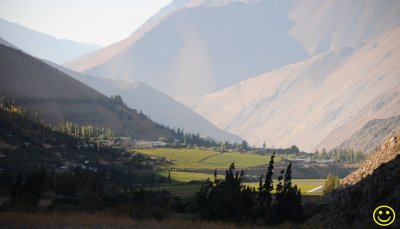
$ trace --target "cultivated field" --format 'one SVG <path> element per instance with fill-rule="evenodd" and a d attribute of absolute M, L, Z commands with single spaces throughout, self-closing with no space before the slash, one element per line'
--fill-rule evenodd
<path fill-rule="evenodd" d="M 159 186 L 151 188 L 153 190 L 168 190 L 173 194 L 177 196 L 184 197 L 191 197 L 195 196 L 196 192 L 200 191 L 201 184 L 193 184 L 175 183 L 175 184 Z M 324 185 L 325 179 L 292 179 L 292 183 L 296 185 L 301 189 L 302 195 L 320 195 L 323 193 L 307 193 L 308 191 L 320 186 Z M 200 175 L 192 172 L 193 177 L 198 177 L 202 176 L 203 180 L 207 179 L 208 176 L 212 181 L 213 177 L 211 174 L 204 174 Z M 245 182 L 244 184 L 257 189 L 259 186 L 259 182 L 251 182 L 249 183 Z M 179 174 L 182 178 L 184 175 L 184 181 L 191 181 L 191 174 L 184 174 L 186 175 Z M 274 180 L 274 189 L 276 186 L 278 180 Z M 173 174 L 171 171 L 171 179 L 174 179 Z M 220 175 L 220 179 L 224 177 Z M 185 173 L 183 172 L 177 172 L 180 173 Z"/>
<path fill-rule="evenodd" d="M 172 184 L 167 185 L 152 187 L 153 190 L 162 189 L 168 190 L 176 196 L 186 197 L 193 196 L 200 190 L 201 184 L 198 183 L 192 184 L 187 183 L 193 181 L 204 181 L 208 178 L 213 181 L 214 170 L 217 170 L 218 178 L 223 179 L 226 170 L 233 161 L 238 169 L 245 169 L 257 166 L 265 166 L 265 171 L 271 155 L 261 155 L 251 152 L 246 153 L 234 152 L 225 152 L 223 153 L 209 150 L 193 149 L 153 148 L 155 149 L 137 149 L 136 152 L 152 156 L 161 157 L 172 161 L 173 164 L 162 166 L 158 174 L 167 177 L 170 173 Z M 303 195 L 307 195 L 309 191 L 324 184 L 324 179 L 293 179 L 292 182 L 298 186 L 302 191 Z M 258 189 L 258 177 L 253 176 L 251 177 L 248 176 L 244 184 Z M 280 162 L 281 156 L 279 155 L 275 155 L 275 163 Z M 277 180 L 274 180 L 274 185 L 277 185 Z M 275 171 L 275 175 L 277 176 L 278 171 Z M 249 179 L 254 181 L 248 182 Z"/>
<path fill-rule="evenodd" d="M 237 168 L 247 168 L 257 166 L 264 165 L 268 163 L 271 155 L 261 155 L 251 152 L 242 153 L 238 152 L 222 152 L 224 153 L 208 150 L 194 149 L 190 149 L 182 148 L 184 149 L 162 148 L 157 148 L 153 149 L 138 149 L 134 151 L 148 155 L 166 158 L 167 159 L 173 161 L 173 165 L 169 166 L 169 168 L 176 169 L 188 169 L 192 170 L 209 169 L 226 169 L 233 161 Z M 281 158 L 280 155 L 275 155 L 275 162 L 279 162 Z"/>

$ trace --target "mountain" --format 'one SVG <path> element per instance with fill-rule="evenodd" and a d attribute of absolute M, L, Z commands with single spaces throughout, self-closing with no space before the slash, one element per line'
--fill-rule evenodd
<path fill-rule="evenodd" d="M 352 148 L 356 151 L 360 150 L 366 153 L 372 152 L 377 146 L 381 145 L 384 139 L 385 139 L 394 131 L 400 131 L 400 115 L 392 117 L 385 119 L 375 119 L 368 122 L 359 130 L 353 134 L 353 135 L 340 145 L 336 148 L 347 149 Z"/>
<path fill-rule="evenodd" d="M 120 94 L 129 107 L 133 107 L 137 110 L 142 112 L 150 117 L 154 122 L 161 123 L 175 129 L 180 128 L 186 132 L 199 133 L 203 136 L 208 136 L 218 141 L 243 142 L 241 138 L 223 131 L 192 110 L 165 94 L 141 82 L 133 81 L 104 79 L 78 73 L 58 65 L 49 63 L 51 65 L 61 71 L 73 77 L 83 83 L 108 96 Z"/>
<path fill-rule="evenodd" d="M 395 0 L 379 1 L 381 0 L 367 0 L 362 2 L 355 0 L 341 1 L 329 0 L 325 1 L 313 0 L 302 0 L 298 1 L 294 1 L 288 16 L 288 18 L 294 22 L 294 26 L 290 30 L 290 35 L 300 42 L 311 55 L 319 54 L 324 52 L 331 51 L 347 46 L 356 46 L 376 38 L 400 25 L 400 2 Z"/>
<path fill-rule="evenodd" d="M 343 48 L 315 56 L 305 61 L 283 67 L 242 82 L 220 91 L 198 98 L 181 100 L 220 128 L 243 137 L 252 144 L 260 145 L 265 141 L 269 144 L 277 146 L 290 146 L 294 144 L 307 151 L 314 151 L 316 147 L 331 149 L 341 144 L 370 120 L 387 118 L 400 115 L 400 67 L 397 62 L 400 57 L 400 26 L 384 34 L 379 38 L 359 46 Z"/>
<path fill-rule="evenodd" d="M 18 49 L 18 48 L 14 46 L 10 43 L 0 37 L 0 44 L 6 46 L 16 49 Z"/>
<path fill-rule="evenodd" d="M 71 121 L 80 124 L 90 124 L 104 128 L 109 128 L 122 135 L 129 136 L 140 139 L 149 139 L 153 140 L 162 137 L 172 137 L 172 133 L 168 130 L 164 128 L 160 128 L 157 124 L 139 114 L 135 111 L 113 101 L 109 98 L 58 70 L 18 50 L 0 44 L 0 95 L 16 100 L 17 104 L 28 109 L 32 113 L 37 112 L 39 116 L 48 122 L 55 124 L 60 122 Z"/>
<path fill-rule="evenodd" d="M 198 96 L 224 88 L 238 82 L 266 71 L 305 59 L 309 56 L 300 43 L 294 40 L 287 32 L 294 24 L 286 18 L 292 2 L 258 1 L 193 1 L 179 5 L 180 9 L 171 11 L 165 16 L 160 15 L 161 19 L 153 20 L 126 39 L 95 52 L 69 62 L 64 65 L 73 70 L 105 78 L 141 81 L 173 97 L 182 96 Z"/>
<path fill-rule="evenodd" d="M 339 228 L 345 226 L 351 228 L 376 228 L 372 220 L 372 215 L 374 211 L 378 206 L 385 205 L 391 206 L 395 211 L 400 208 L 400 133 L 398 132 L 393 134 L 373 153 L 363 162 L 357 170 L 341 180 L 340 185 L 333 194 L 334 203 L 330 209 L 325 209 L 312 218 L 308 223 L 314 225 L 319 224 L 323 224 L 325 228 Z M 399 228 L 400 222 L 396 219 L 390 228 Z"/>
<path fill-rule="evenodd" d="M 0 37 L 30 54 L 39 58 L 49 60 L 59 64 L 61 64 L 78 57 L 101 48 L 101 46 L 94 44 L 79 43 L 69 40 L 56 38 L 52 36 L 35 31 L 20 25 L 0 18 Z"/>
<path fill-rule="evenodd" d="M 139 80 L 173 97 L 190 96 L 201 96 L 230 86 L 240 81 L 289 64 L 304 60 L 310 56 L 350 46 L 358 46 L 387 32 L 400 25 L 400 2 L 393 0 L 386 1 L 372 0 L 361 2 L 356 0 L 342 1 L 308 1 L 238 0 L 175 0 L 151 18 L 139 29 L 126 39 L 95 52 L 69 62 L 65 66 L 77 71 L 105 78 Z"/>

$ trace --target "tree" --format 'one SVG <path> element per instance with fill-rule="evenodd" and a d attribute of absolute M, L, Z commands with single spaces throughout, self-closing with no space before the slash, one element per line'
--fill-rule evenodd
<path fill-rule="evenodd" d="M 331 193 L 339 186 L 339 177 L 336 175 L 328 173 L 327 178 L 326 178 L 323 190 L 324 195 L 328 195 L 326 194 Z"/>
<path fill-rule="evenodd" d="M 39 201 L 41 194 L 44 190 L 44 186 L 47 174 L 46 174 L 45 170 L 41 169 L 28 177 L 24 183 L 22 183 L 22 176 L 18 175 L 17 180 L 14 186 L 14 190 L 12 192 L 12 201 L 13 205 L 22 209 L 30 210 L 34 210 L 38 207 Z"/>
<path fill-rule="evenodd" d="M 281 174 L 278 179 L 278 183 L 277 188 L 275 208 L 277 219 L 279 221 L 289 220 L 294 221 L 300 221 L 303 217 L 303 211 L 301 201 L 301 191 L 296 185 L 292 186 L 291 178 L 292 179 L 291 172 L 292 174 L 291 166 L 292 166 L 290 162 L 285 172 L 284 178 L 282 177 L 284 170 L 281 171 Z M 283 184 L 281 183 L 283 179 Z"/>
<path fill-rule="evenodd" d="M 295 145 L 293 145 L 292 147 L 291 145 L 290 152 L 295 154 L 299 154 L 300 152 L 299 148 Z"/>
<path fill-rule="evenodd" d="M 327 153 L 325 148 L 323 148 L 321 152 L 322 157 L 326 157 L 326 155 Z"/>
<path fill-rule="evenodd" d="M 212 182 L 208 179 L 202 186 L 201 190 L 196 195 L 196 200 L 202 213 L 203 217 L 216 220 L 217 219 L 221 220 L 236 221 L 240 222 L 244 218 L 250 217 L 253 211 L 255 196 L 255 191 L 249 187 L 242 186 L 242 180 L 244 176 L 244 172 L 243 170 L 239 173 L 235 168 L 234 162 L 225 172 L 225 176 L 224 180 L 219 180 L 215 170 L 214 177 L 214 182 Z"/>
<path fill-rule="evenodd" d="M 270 160 L 267 171 L 264 184 L 263 185 L 262 178 L 263 180 L 263 175 L 261 176 L 259 185 L 258 202 L 261 208 L 265 210 L 270 209 L 271 207 L 272 200 L 271 193 L 273 190 L 273 181 L 272 179 L 274 166 L 274 162 L 275 152 L 274 152 Z"/>
<path fill-rule="evenodd" d="M 111 96 L 111 101 L 116 104 L 120 105 L 124 105 L 124 103 L 121 96 L 119 95 L 114 95 L 116 96 Z"/>
<path fill-rule="evenodd" d="M 249 148 L 247 141 L 243 140 L 242 144 L 241 145 L 241 150 L 243 151 L 247 151 Z"/>

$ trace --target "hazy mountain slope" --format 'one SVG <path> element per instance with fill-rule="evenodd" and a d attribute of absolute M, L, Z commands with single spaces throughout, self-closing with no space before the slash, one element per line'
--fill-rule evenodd
<path fill-rule="evenodd" d="M 125 107 L 111 102 L 110 99 L 91 88 L 50 66 L 18 50 L 6 46 L 0 45 L 0 95 L 15 99 L 19 105 L 25 107 L 31 112 L 36 112 L 48 122 L 56 123 L 62 121 L 72 121 L 81 124 L 91 124 L 101 127 L 109 128 L 121 134 L 144 139 L 157 139 L 161 136 L 171 137 L 171 133 L 164 129 L 157 127 L 155 123 L 141 116 L 136 112 Z"/>
<path fill-rule="evenodd" d="M 154 87 L 174 97 L 185 96 L 198 96 L 224 88 L 240 81 L 284 65 L 303 60 L 307 57 L 304 48 L 312 55 L 348 46 L 354 46 L 375 39 L 382 34 L 400 25 L 400 2 L 392 0 L 385 1 L 371 0 L 362 2 L 354 0 L 344 1 L 311 1 L 233 0 L 176 0 L 148 20 L 143 27 L 132 34 L 129 38 L 91 54 L 67 63 L 66 66 L 78 71 L 106 78 L 138 80 Z"/>
<path fill-rule="evenodd" d="M 219 7 L 232 3 L 236 2 L 249 3 L 255 3 L 263 0 L 190 0 L 186 5 L 186 7 L 196 7 L 200 6 L 211 7 Z"/>
<path fill-rule="evenodd" d="M 220 141 L 241 142 L 242 139 L 226 132 L 220 129 L 195 112 L 163 93 L 143 83 L 139 82 L 120 81 L 104 79 L 88 78 L 88 77 L 81 80 L 85 83 L 107 95 L 120 94 L 124 98 L 129 107 L 135 107 L 135 109 L 140 110 L 151 117 L 151 119 L 159 123 L 162 123 L 168 126 L 178 128 L 182 128 L 186 131 L 208 136 Z"/>
<path fill-rule="evenodd" d="M 161 123 L 175 129 L 180 128 L 186 132 L 197 133 L 208 136 L 220 141 L 240 142 L 244 140 L 234 135 L 228 133 L 220 129 L 210 122 L 189 108 L 163 93 L 141 82 L 118 80 L 103 79 L 88 75 L 84 75 L 70 70 L 58 65 L 49 63 L 49 64 L 89 86 L 108 96 L 115 95 L 121 95 L 128 106 L 140 111 L 149 116 L 154 122 Z"/>
<path fill-rule="evenodd" d="M 18 48 L 14 46 L 10 43 L 0 37 L 0 44 L 6 46 L 16 49 L 18 49 Z"/>
<path fill-rule="evenodd" d="M 151 24 L 155 22 L 158 22 L 171 14 L 172 14 L 177 11 L 187 7 L 197 7 L 201 6 L 212 7 L 218 7 L 229 4 L 234 2 L 253 3 L 257 2 L 262 0 L 173 0 L 171 3 L 164 7 L 158 12 L 154 15 L 149 18 L 139 29 L 144 28 Z"/>
<path fill-rule="evenodd" d="M 270 145 L 281 146 L 288 146 L 295 144 L 306 150 L 315 150 L 316 146 L 332 148 L 338 145 L 348 138 L 370 120 L 380 118 L 387 118 L 400 114 L 400 66 L 398 62 L 400 55 L 400 28 L 388 32 L 378 39 L 356 48 L 346 48 L 316 56 L 306 61 L 287 66 L 240 83 L 218 92 L 204 96 L 187 104 L 219 127 L 249 140 L 251 144 L 261 145 L 264 140 Z M 334 130 L 336 134 L 330 138 L 327 138 Z M 323 144 L 318 145 L 324 140 Z"/>
<path fill-rule="evenodd" d="M 30 54 L 39 58 L 46 59 L 54 62 L 60 64 L 101 48 L 100 46 L 93 44 L 86 44 L 64 39 L 59 39 L 46 34 L 41 33 L 22 26 L 18 24 L 10 22 L 0 18 L 0 37 Z"/>
<path fill-rule="evenodd" d="M 316 54 L 337 49 L 346 46 L 354 46 L 378 37 L 382 34 L 400 25 L 400 1 L 394 0 L 388 0 L 384 1 L 378 0 L 368 0 L 364 1 L 352 0 L 326 0 L 322 1 L 318 0 L 302 0 L 298 1 L 294 1 L 288 16 L 294 22 L 294 26 L 291 28 L 290 33 L 295 39 L 302 43 L 310 54 Z"/>
<path fill-rule="evenodd" d="M 65 64 L 71 69 L 97 76 L 114 79 L 127 79 L 141 81 L 171 96 L 200 95 L 220 89 L 247 78 L 275 68 L 307 58 L 309 56 L 299 43 L 289 36 L 288 31 L 293 24 L 287 18 L 290 1 L 283 3 L 272 1 L 262 1 L 252 4 L 238 2 L 223 4 L 219 7 L 189 7 L 178 10 L 161 21 L 139 30 L 127 39 L 94 53 Z"/>
<path fill-rule="evenodd" d="M 380 147 L 365 160 L 357 170 L 341 180 L 340 185 L 333 195 L 334 203 L 329 209 L 327 208 L 312 218 L 309 223 L 313 225 L 318 224 L 323 224 L 325 228 L 340 228 L 340 226 L 355 228 L 378 228 L 372 221 L 372 214 L 377 207 L 383 205 L 387 205 L 392 207 L 396 211 L 400 206 L 400 134 L 396 133 L 391 135 Z M 399 228 L 400 222 L 396 219 L 390 228 Z"/>
<path fill-rule="evenodd" d="M 154 15 L 147 19 L 145 23 L 139 28 L 139 30 L 146 27 L 155 22 L 157 22 L 161 20 L 165 17 L 173 13 L 178 10 L 182 9 L 182 8 L 186 7 L 187 4 L 193 0 L 173 0 L 171 3 L 161 9 Z"/>
<path fill-rule="evenodd" d="M 347 149 L 352 148 L 355 150 L 360 150 L 366 153 L 368 153 L 372 151 L 383 142 L 383 140 L 387 138 L 393 131 L 400 130 L 400 115 L 385 119 L 375 119 L 368 122 L 359 130 L 356 132 L 349 138 L 344 142 L 337 147 L 338 148 Z"/>

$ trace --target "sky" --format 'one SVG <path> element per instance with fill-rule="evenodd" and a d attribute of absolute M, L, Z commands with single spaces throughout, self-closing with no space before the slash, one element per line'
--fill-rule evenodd
<path fill-rule="evenodd" d="M 0 0 L 0 17 L 6 20 L 17 23 L 28 28 L 60 38 L 73 40 L 78 42 L 95 43 L 104 46 L 114 43 L 127 37 L 144 23 L 150 17 L 156 13 L 163 7 L 170 3 L 173 0 Z"/>

